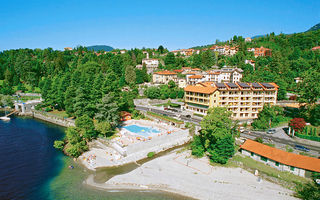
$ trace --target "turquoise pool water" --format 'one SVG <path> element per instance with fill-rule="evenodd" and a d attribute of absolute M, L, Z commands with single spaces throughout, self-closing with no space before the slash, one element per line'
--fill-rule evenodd
<path fill-rule="evenodd" d="M 160 131 L 151 127 L 147 127 L 136 125 L 130 125 L 122 127 L 129 131 L 133 133 L 137 134 L 143 137 L 147 137 L 151 136 L 155 133 L 160 133 Z"/>

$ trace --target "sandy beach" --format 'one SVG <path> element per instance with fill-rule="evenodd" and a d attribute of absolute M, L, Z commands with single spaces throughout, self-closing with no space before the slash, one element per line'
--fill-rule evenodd
<path fill-rule="evenodd" d="M 92 175 L 84 182 L 89 185 L 103 189 L 126 189 L 149 190 L 158 190 L 175 193 L 197 199 L 247 199 L 273 199 L 297 199 L 292 196 L 294 192 L 278 185 L 265 180 L 261 180 L 256 176 L 240 168 L 233 168 L 217 167 L 209 165 L 206 158 L 199 159 L 191 158 L 189 152 L 177 153 L 174 152 L 145 163 L 136 169 L 126 174 L 119 175 L 112 178 L 103 184 L 95 183 Z"/>

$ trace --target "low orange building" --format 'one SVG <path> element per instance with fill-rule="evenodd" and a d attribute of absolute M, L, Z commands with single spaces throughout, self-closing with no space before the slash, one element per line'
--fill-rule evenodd
<path fill-rule="evenodd" d="M 120 121 L 127 121 L 133 119 L 131 117 L 131 113 L 125 111 L 121 111 L 120 114 Z"/>

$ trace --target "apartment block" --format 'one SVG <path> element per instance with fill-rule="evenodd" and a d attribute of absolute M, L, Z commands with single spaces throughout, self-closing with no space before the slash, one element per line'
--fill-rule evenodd
<path fill-rule="evenodd" d="M 232 119 L 253 119 L 258 117 L 258 113 L 263 109 L 264 104 L 268 104 L 272 105 L 276 104 L 278 87 L 275 83 L 224 83 L 206 82 L 202 82 L 195 85 L 188 85 L 185 89 L 185 109 L 200 114 L 206 114 L 208 109 L 214 107 L 227 107 L 228 110 L 232 112 Z"/>
<path fill-rule="evenodd" d="M 161 71 L 153 73 L 153 78 L 152 76 L 153 83 L 164 84 L 168 84 L 169 81 L 172 80 L 175 82 L 177 82 L 177 73 L 170 71 Z"/>

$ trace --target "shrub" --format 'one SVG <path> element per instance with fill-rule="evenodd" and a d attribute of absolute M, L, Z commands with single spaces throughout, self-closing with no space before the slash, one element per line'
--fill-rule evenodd
<path fill-rule="evenodd" d="M 205 150 L 201 142 L 201 141 L 200 137 L 195 135 L 194 138 L 194 140 L 191 145 L 192 151 L 192 155 L 196 156 L 197 157 L 203 157 Z"/>
<path fill-rule="evenodd" d="M 256 137 L 254 141 L 261 143 L 263 143 L 263 139 L 261 137 L 257 137 L 257 139 Z"/>
<path fill-rule="evenodd" d="M 147 155 L 148 158 L 150 158 L 154 157 L 155 153 L 153 152 L 149 152 Z"/>
<path fill-rule="evenodd" d="M 64 141 L 56 140 L 55 142 L 54 140 L 54 145 L 53 146 L 57 149 L 61 150 L 61 152 L 64 148 L 65 142 Z"/>

